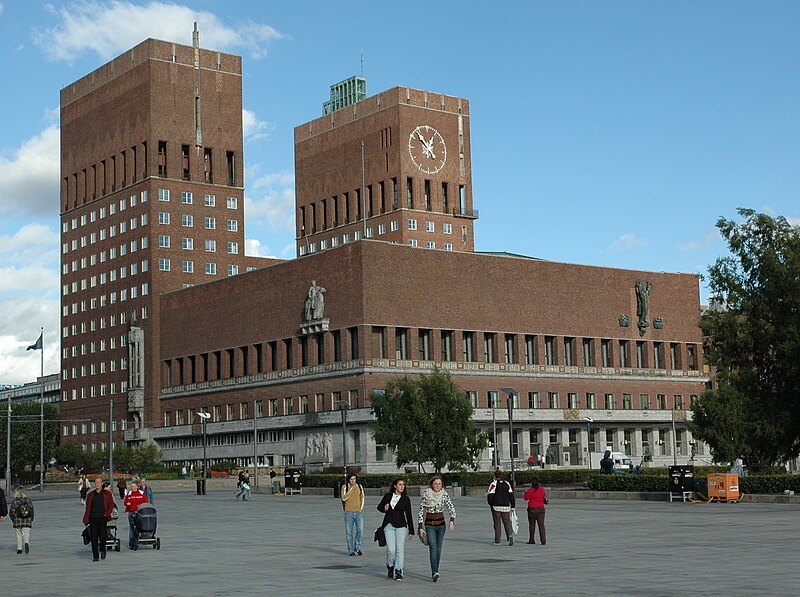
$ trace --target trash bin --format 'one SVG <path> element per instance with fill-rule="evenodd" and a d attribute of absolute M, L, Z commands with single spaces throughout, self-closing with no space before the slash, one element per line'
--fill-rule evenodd
<path fill-rule="evenodd" d="M 205 495 L 206 493 L 206 480 L 204 479 L 197 479 L 196 482 L 196 487 L 197 495 Z"/>
<path fill-rule="evenodd" d="M 694 465 L 673 465 L 668 467 L 669 480 L 670 502 L 674 499 L 686 500 L 688 494 L 695 491 Z"/>
<path fill-rule="evenodd" d="M 338 480 L 334 483 L 333 491 L 333 495 L 336 499 L 341 497 L 341 490 L 343 483 L 342 481 Z"/>
<path fill-rule="evenodd" d="M 286 495 L 291 495 L 295 493 L 298 493 L 302 494 L 302 478 L 303 468 L 286 467 L 284 475 L 284 491 Z"/>

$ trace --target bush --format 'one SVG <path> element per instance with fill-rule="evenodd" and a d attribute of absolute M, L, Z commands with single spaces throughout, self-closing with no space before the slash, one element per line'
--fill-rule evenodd
<path fill-rule="evenodd" d="M 784 474 L 775 475 L 752 475 L 748 477 L 740 478 L 740 489 L 743 493 L 760 494 L 781 494 L 785 490 L 792 490 L 796 492 L 800 492 L 800 475 Z"/>
<path fill-rule="evenodd" d="M 211 472 L 223 472 L 229 474 L 236 468 L 235 463 L 230 461 L 222 461 L 211 465 L 209 468 Z"/>

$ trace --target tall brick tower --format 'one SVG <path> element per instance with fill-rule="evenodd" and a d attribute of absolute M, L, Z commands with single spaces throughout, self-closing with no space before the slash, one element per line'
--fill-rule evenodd
<path fill-rule="evenodd" d="M 82 444 L 89 452 L 107 448 L 109 418 L 117 440 L 125 428 L 133 429 L 128 438 L 141 439 L 139 430 L 159 422 L 159 298 L 160 294 L 244 271 L 243 163 L 241 57 L 200 48 L 196 26 L 192 47 L 149 39 L 61 90 L 61 189 L 60 196 L 62 255 L 62 436 L 64 441 Z"/>
<path fill-rule="evenodd" d="M 295 128 L 296 230 L 298 255 L 306 255 L 366 237 L 425 248 L 473 252 L 474 248 L 474 220 L 479 216 L 472 203 L 469 114 L 469 102 L 465 99 L 403 87 L 397 87 L 339 109 Z"/>

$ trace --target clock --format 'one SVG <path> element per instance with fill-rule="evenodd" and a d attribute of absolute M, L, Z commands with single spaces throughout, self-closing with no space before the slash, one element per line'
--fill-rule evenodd
<path fill-rule="evenodd" d="M 437 130 L 430 126 L 426 125 L 422 125 L 415 128 L 410 134 L 408 144 L 410 156 L 415 166 L 421 171 L 427 174 L 434 174 L 439 172 L 445 164 L 447 155 L 445 142 L 442 136 Z"/>

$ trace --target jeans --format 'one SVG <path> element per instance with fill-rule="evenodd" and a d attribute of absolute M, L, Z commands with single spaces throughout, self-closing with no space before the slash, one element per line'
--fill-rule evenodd
<path fill-rule="evenodd" d="M 430 558 L 431 574 L 438 573 L 443 541 L 446 534 L 447 524 L 435 526 L 425 525 L 425 530 L 428 538 L 429 554 Z"/>
<path fill-rule="evenodd" d="M 243 484 L 235 497 L 238 499 L 241 498 L 243 501 L 248 500 L 252 500 L 252 494 L 249 484 L 246 488 Z"/>
<path fill-rule="evenodd" d="M 281 488 L 279 479 L 274 479 L 272 482 L 273 494 L 281 493 L 280 492 Z"/>
<path fill-rule="evenodd" d="M 344 512 L 344 518 L 348 552 L 352 553 L 360 551 L 363 543 L 364 529 L 364 516 L 363 512 Z"/>
<path fill-rule="evenodd" d="M 403 569 L 405 544 L 409 532 L 407 527 L 397 528 L 388 523 L 384 528 L 387 543 L 386 550 L 386 565 L 401 570 Z"/>

